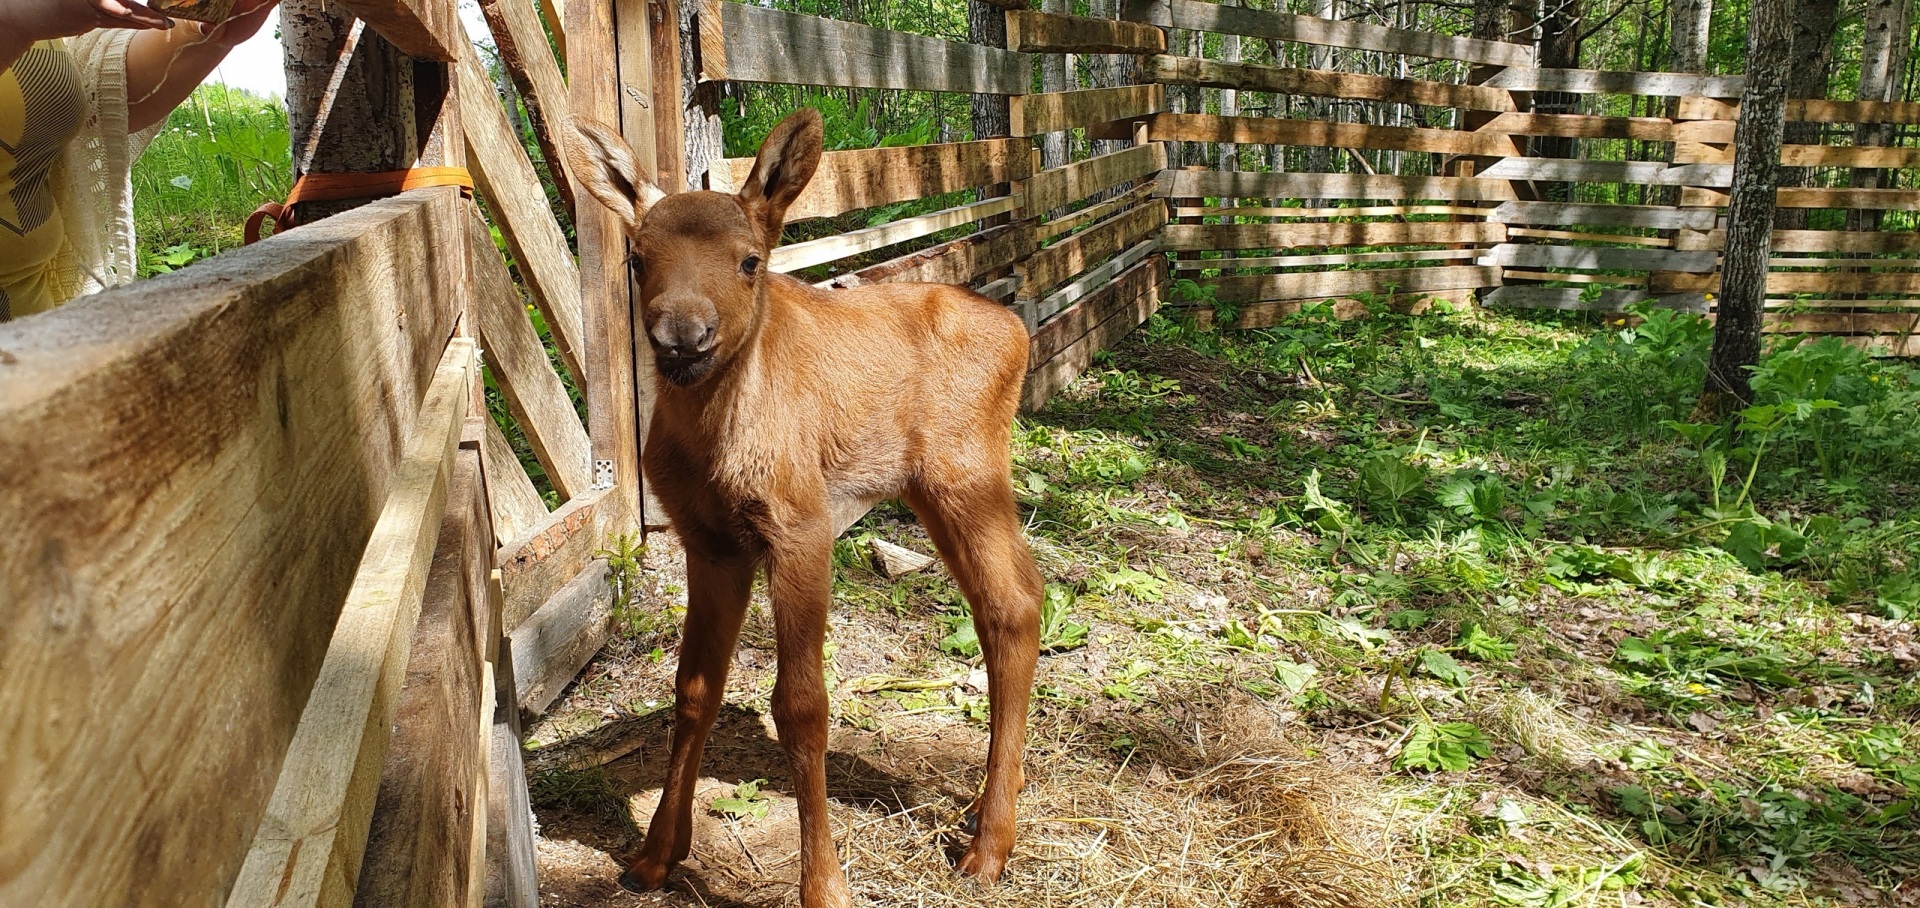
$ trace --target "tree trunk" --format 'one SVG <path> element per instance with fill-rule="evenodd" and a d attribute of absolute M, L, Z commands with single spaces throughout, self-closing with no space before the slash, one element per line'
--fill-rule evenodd
<path fill-rule="evenodd" d="M 1912 0 L 1867 0 L 1863 31 L 1859 85 L 1856 98 L 1863 101 L 1893 101 L 1902 99 L 1910 55 Z M 1856 124 L 1854 144 L 1858 146 L 1885 146 L 1892 143 L 1894 127 L 1886 123 Z M 1860 188 L 1878 188 L 1885 184 L 1885 171 L 1873 169 L 1854 169 L 1850 175 L 1850 185 Z M 1858 210 L 1849 213 L 1849 230 L 1878 230 L 1882 213 L 1878 211 Z"/>
<path fill-rule="evenodd" d="M 369 28 L 356 28 L 357 20 L 340 8 L 328 9 L 322 0 L 285 0 L 280 9 L 279 18 L 288 85 L 287 103 L 295 180 L 308 173 L 377 172 L 405 169 L 414 165 L 420 150 L 414 95 L 414 61 Z M 365 204 L 367 199 L 302 203 L 297 220 L 303 224 Z M 340 66 L 346 68 L 336 87 L 333 75 Z"/>
<path fill-rule="evenodd" d="M 1798 0 L 1798 8 L 1794 17 L 1791 59 L 1786 86 L 1786 97 L 1797 99 L 1823 99 L 1827 97 L 1833 43 L 1839 5 L 1838 0 Z M 1786 123 L 1783 141 L 1788 144 L 1821 144 L 1823 124 L 1806 122 Z M 1812 185 L 1814 168 L 1791 167 L 1780 170 L 1780 186 L 1801 187 Z M 1781 229 L 1805 229 L 1808 213 L 1807 209 L 1780 209 L 1776 214 L 1776 228 Z"/>
<path fill-rule="evenodd" d="M 1750 370 L 1759 360 L 1765 285 L 1771 244 L 1779 150 L 1783 135 L 1785 89 L 1791 66 L 1793 0 L 1756 0 L 1751 9 L 1746 58 L 1749 63 L 1736 136 L 1736 154 L 1722 266 L 1722 280 L 1710 364 L 1696 413 L 1708 417 L 1723 417 L 1751 401 Z"/>
<path fill-rule="evenodd" d="M 1222 38 L 1222 59 L 1228 63 L 1240 63 L 1242 54 L 1242 37 L 1235 34 L 1224 34 Z M 1238 146 L 1233 143 L 1219 143 L 1219 169 L 1226 171 L 1238 171 Z M 1239 93 L 1233 88 L 1224 88 L 1220 96 L 1220 115 L 1224 117 L 1238 116 L 1239 111 Z M 1238 0 L 1219 0 L 1222 6 L 1240 6 Z"/>
<path fill-rule="evenodd" d="M 1582 0 L 1546 0 L 1547 7 L 1540 19 L 1537 52 L 1538 66 L 1545 68 L 1577 68 L 1579 64 L 1580 32 L 1583 21 Z M 1548 136 L 1531 138 L 1528 146 L 1535 157 L 1572 159 L 1577 156 L 1577 140 L 1571 137 Z M 1537 92 L 1532 95 L 1532 107 L 1535 112 L 1550 114 L 1574 113 L 1577 109 L 1578 95 L 1566 92 Z M 1571 201 L 1572 184 L 1563 182 L 1544 184 L 1541 188 L 1543 198 L 1553 201 Z"/>
<path fill-rule="evenodd" d="M 967 0 L 967 14 L 970 43 L 993 48 L 1005 48 L 1007 44 L 1006 12 L 999 8 L 977 0 Z M 971 122 L 975 139 L 1007 136 L 1010 131 L 1010 111 L 1007 98 L 1001 95 L 977 94 L 972 96 L 971 109 Z"/>
<path fill-rule="evenodd" d="M 1670 7 L 1670 44 L 1667 68 L 1671 72 L 1702 73 L 1707 72 L 1707 54 L 1709 43 L 1709 31 L 1713 8 L 1713 0 L 1672 0 Z"/>
<path fill-rule="evenodd" d="M 1086 56 L 1092 88 L 1114 87 L 1124 83 L 1125 78 L 1119 55 L 1095 54 Z M 1090 0 L 1088 17 L 1100 19 L 1117 19 L 1120 11 L 1120 0 Z M 1131 145 L 1131 140 L 1095 140 L 1090 143 L 1092 154 L 1097 156 L 1125 149 Z M 969 0 L 970 4 L 979 0 Z"/>
<path fill-rule="evenodd" d="M 691 190 L 710 189 L 733 191 L 738 187 L 712 184 L 713 165 L 725 158 L 724 134 L 721 115 L 725 82 L 699 82 L 698 75 L 701 67 L 697 12 L 699 4 L 694 2 L 680 2 L 677 9 L 680 40 L 680 93 L 685 128 L 683 165 L 686 187 Z"/>
<path fill-rule="evenodd" d="M 1069 89 L 1066 55 L 1056 53 L 1040 54 L 1041 90 L 1050 93 Z M 1068 134 L 1063 130 L 1042 135 L 1040 144 L 1042 168 L 1048 169 L 1064 166 L 1068 161 Z M 1071 10 L 1067 0 L 1042 0 L 1041 10 L 1048 13 L 1065 14 Z M 1177 94 L 1173 100 L 1177 106 L 1179 100 Z"/>

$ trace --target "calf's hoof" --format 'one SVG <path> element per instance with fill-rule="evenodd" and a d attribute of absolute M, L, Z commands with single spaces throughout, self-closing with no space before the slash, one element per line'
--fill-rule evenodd
<path fill-rule="evenodd" d="M 658 890 L 664 888 L 669 867 L 664 866 L 654 867 L 637 864 L 623 871 L 618 881 L 622 888 L 632 892 L 641 893 Z"/>
<path fill-rule="evenodd" d="M 976 838 L 964 854 L 956 866 L 957 872 L 984 886 L 996 883 L 1004 870 L 1010 847 L 1000 848 L 993 847 Z"/>

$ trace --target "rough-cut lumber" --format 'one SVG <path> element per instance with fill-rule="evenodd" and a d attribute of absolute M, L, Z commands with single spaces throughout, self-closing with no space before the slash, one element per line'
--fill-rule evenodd
<path fill-rule="evenodd" d="M 1091 266 L 1134 245 L 1166 223 L 1165 205 L 1151 202 L 1112 217 L 1085 231 L 1035 252 L 1016 267 L 1016 274 L 1023 279 L 1017 295 L 1023 299 L 1036 297 Z"/>
<path fill-rule="evenodd" d="M 1788 99 L 1785 103 L 1787 121 L 1830 123 L 1882 123 L 1908 125 L 1920 124 L 1920 103 L 1900 101 L 1839 101 L 1808 99 Z M 1677 119 L 1732 120 L 1739 118 L 1738 101 L 1724 101 L 1703 97 L 1682 98 Z"/>
<path fill-rule="evenodd" d="M 1672 123 L 1671 132 L 1671 140 L 1677 143 L 1698 143 L 1730 145 L 1734 141 L 1736 125 L 1733 121 L 1677 121 Z"/>
<path fill-rule="evenodd" d="M 775 272 L 788 273 L 914 239 L 1011 211 L 1021 206 L 1018 196 L 1001 196 L 845 233 L 775 248 L 770 255 L 768 267 Z"/>
<path fill-rule="evenodd" d="M 605 490 L 595 490 L 562 505 L 545 518 L 544 522 L 519 541 L 503 548 L 498 559 L 503 576 L 505 604 L 503 610 L 504 631 L 510 632 L 569 582 L 595 557 L 594 552 L 604 546 L 613 526 L 608 513 L 615 505 L 607 499 Z"/>
<path fill-rule="evenodd" d="M 1240 306 L 1237 317 L 1228 328 L 1249 329 L 1270 327 L 1304 311 L 1310 306 L 1323 305 L 1336 320 L 1349 320 L 1371 316 L 1376 307 L 1383 305 L 1393 313 L 1416 315 L 1431 311 L 1433 301 L 1443 300 L 1463 306 L 1473 301 L 1474 289 L 1457 289 L 1430 292 L 1386 295 L 1370 294 L 1366 300 L 1351 298 L 1333 298 L 1321 300 L 1276 300 L 1252 302 Z M 1215 323 L 1213 310 L 1206 308 L 1188 308 L 1198 325 L 1211 328 Z"/>
<path fill-rule="evenodd" d="M 870 540 L 870 547 L 883 575 L 890 579 L 917 572 L 933 565 L 937 559 L 876 537 Z"/>
<path fill-rule="evenodd" d="M 469 45 L 456 65 L 458 95 L 471 167 L 479 193 L 486 199 L 536 304 L 541 310 L 564 363 L 576 380 L 584 378 L 583 355 L 586 341 L 579 269 L 538 179 L 477 56 Z"/>
<path fill-rule="evenodd" d="M 1149 291 L 1130 306 L 1124 306 L 1027 376 L 1023 396 L 1022 407 L 1029 412 L 1039 410 L 1050 397 L 1086 369 L 1095 354 L 1111 347 L 1158 310 L 1162 299 L 1161 282 L 1156 282 Z M 1165 265 L 1158 259 L 1144 265 L 1163 270 Z"/>
<path fill-rule="evenodd" d="M 1693 95 L 1720 97 L 1738 97 L 1744 88 L 1744 76 L 1715 76 L 1680 73 L 1600 71 L 1575 69 L 1536 68 L 1516 66 L 1496 72 L 1480 84 L 1488 87 L 1520 92 L 1563 92 L 1579 94 L 1626 94 L 1675 97 Z"/>
<path fill-rule="evenodd" d="M 1522 151 L 1509 135 L 1416 127 L 1402 127 L 1266 117 L 1231 117 L 1202 114 L 1160 113 L 1145 118 L 1150 138 L 1159 141 L 1182 141 L 1382 149 L 1493 157 L 1517 156 Z M 1092 138 L 1114 138 L 1126 123 L 1115 123 L 1088 130 Z"/>
<path fill-rule="evenodd" d="M 1021 317 L 1031 333 L 1048 319 L 1082 299 L 1098 292 L 1118 276 L 1138 263 L 1146 259 L 1160 247 L 1159 237 L 1151 237 L 1140 242 L 1042 298 L 1017 301 L 1011 308 Z"/>
<path fill-rule="evenodd" d="M 786 214 L 786 222 L 833 216 L 854 210 L 1024 179 L 1031 170 L 1030 143 L 1016 139 L 993 139 L 971 142 L 826 152 L 814 177 Z M 743 186 L 755 159 L 743 158 L 724 161 L 733 186 Z"/>
<path fill-rule="evenodd" d="M 1565 268 L 1599 270 L 1656 270 L 1698 272 L 1712 272 L 1717 266 L 1718 257 L 1714 252 L 1647 249 L 1613 248 L 1594 246 L 1565 246 L 1502 244 L 1496 246 L 1488 253 L 1494 264 L 1512 267 L 1535 268 Z"/>
<path fill-rule="evenodd" d="M 1783 187 L 1776 191 L 1776 207 L 1805 209 L 1820 208 L 1875 210 L 1909 210 L 1920 206 L 1920 190 L 1884 189 L 1839 189 L 1796 187 Z M 1691 186 L 1682 190 L 1680 204 L 1684 206 L 1721 207 L 1728 205 L 1728 193 L 1712 189 Z"/>
<path fill-rule="evenodd" d="M 1642 275 L 1619 275 L 1519 270 L 1507 269 L 1502 272 L 1502 283 L 1510 283 L 1523 281 L 1562 282 L 1580 284 L 1601 284 L 1631 287 L 1644 287 L 1650 285 L 1649 277 Z"/>
<path fill-rule="evenodd" d="M 1317 18 L 1312 16 L 1228 6 L 1197 0 L 1126 0 L 1121 18 L 1166 27 L 1225 33 L 1325 46 L 1385 52 L 1513 67 L 1527 67 L 1533 65 L 1533 52 L 1527 45 L 1467 38 L 1455 38 L 1431 32 Z"/>
<path fill-rule="evenodd" d="M 1013 95 L 1029 92 L 1032 72 L 1031 57 L 1021 53 L 869 27 L 855 23 L 793 13 L 731 1 L 722 5 L 725 41 L 725 77 L 732 81 Z"/>
<path fill-rule="evenodd" d="M 522 722 L 529 722 L 543 713 L 606 641 L 611 632 L 613 591 L 607 579 L 606 561 L 594 560 L 551 598 L 510 633 L 510 644 Z"/>
<path fill-rule="evenodd" d="M 1042 242 L 1098 221 L 1121 210 L 1131 208 L 1138 203 L 1151 197 L 1155 188 L 1153 184 L 1144 184 L 1114 198 L 1095 204 L 1052 221 L 1034 227 L 1035 240 Z"/>
<path fill-rule="evenodd" d="M 502 395 L 553 486 L 564 501 L 584 493 L 592 486 L 591 445 L 587 433 L 527 314 L 522 298 L 476 209 L 468 209 L 468 232 L 475 315 L 481 340 Z"/>
<path fill-rule="evenodd" d="M 1801 230 L 1775 230 L 1770 247 L 1774 253 L 1907 253 L 1920 254 L 1920 233 Z M 1721 249 L 1724 245 L 1724 230 L 1712 230 L 1682 233 L 1677 240 L 1678 249 Z"/>
<path fill-rule="evenodd" d="M 1478 217 L 1483 215 L 1490 209 L 1471 206 L 1431 205 L 1357 206 L 1312 209 L 1295 207 L 1233 206 L 1182 207 L 1174 209 L 1174 215 L 1183 218 L 1210 217 L 1314 219 L 1368 217 L 1404 217 L 1427 215 Z"/>
<path fill-rule="evenodd" d="M 1205 171 L 1201 170 L 1162 171 L 1159 196 L 1178 199 L 1202 197 L 1245 198 L 1414 199 L 1465 201 L 1508 201 L 1517 197 L 1508 181 L 1453 177 L 1405 177 L 1382 175 Z"/>
<path fill-rule="evenodd" d="M 1216 269 L 1318 267 L 1367 263 L 1433 261 L 1448 261 L 1478 258 L 1486 254 L 1485 250 L 1473 249 L 1444 249 L 1419 251 L 1341 254 L 1250 257 L 1225 257 L 1213 259 L 1180 259 L 1173 264 L 1176 271 L 1193 271 Z"/>
<path fill-rule="evenodd" d="M 1920 313 L 1798 313 L 1769 315 L 1765 330 L 1775 333 L 1812 333 L 1832 335 L 1911 334 L 1920 335 Z"/>
<path fill-rule="evenodd" d="M 1021 224 L 996 227 L 923 250 L 914 252 L 821 282 L 818 286 L 843 288 L 875 283 L 902 282 L 925 282 L 970 285 L 981 275 L 999 270 L 1026 256 L 1034 246 L 1033 232 L 1027 225 Z"/>
<path fill-rule="evenodd" d="M 1106 88 L 1085 89 L 1028 95 L 1009 99 L 1012 136 L 1030 136 L 1153 114 L 1164 109 L 1164 87 L 1159 85 L 1125 85 Z"/>
<path fill-rule="evenodd" d="M 1721 187 L 1731 185 L 1732 165 L 1694 164 L 1671 166 L 1661 162 L 1588 161 L 1564 159 L 1509 157 L 1476 174 L 1482 179 L 1537 180 L 1559 182 L 1592 182 L 1655 185 Z"/>
<path fill-rule="evenodd" d="M 1692 312 L 1705 313 L 1708 307 L 1705 298 L 1701 293 L 1679 293 L 1653 294 L 1640 290 L 1601 290 L 1595 294 L 1581 289 L 1531 286 L 1504 286 L 1495 289 L 1483 299 L 1484 305 L 1567 310 L 1619 311 L 1634 303 L 1651 300 L 1660 307 Z"/>
<path fill-rule="evenodd" d="M 445 187 L 378 201 L 168 274 L 85 297 L 47 313 L 0 326 L 0 511 L 15 542 L 0 547 L 0 696 L 7 705 L 6 754 L 0 763 L 0 904 L 51 908 L 220 902 L 228 892 L 258 823 L 369 533 L 391 486 L 395 462 L 459 313 L 462 269 L 444 259 L 465 240 L 458 193 Z"/>
<path fill-rule="evenodd" d="M 1186 56 L 1154 55 L 1142 60 L 1142 77 L 1154 82 L 1335 98 L 1372 100 L 1418 105 L 1504 112 L 1518 109 L 1511 93 L 1505 89 L 1311 69 L 1222 62 Z"/>
<path fill-rule="evenodd" d="M 1920 149 L 1907 147 L 1804 145 L 1787 144 L 1780 147 L 1780 162 L 1782 166 L 1807 167 L 1920 168 Z M 1675 159 L 1676 163 L 1690 163 L 1731 165 L 1735 156 L 1730 146 L 1690 142 L 1676 144 Z"/>
<path fill-rule="evenodd" d="M 1020 10 L 1007 13 L 1007 48 L 1012 51 L 1029 52 L 1059 52 L 1079 54 L 1156 54 L 1165 51 L 1165 35 L 1160 29 L 1139 23 Z"/>
<path fill-rule="evenodd" d="M 1396 293 L 1476 288 L 1498 285 L 1501 269 L 1487 266 L 1457 265 L 1412 268 L 1229 276 L 1205 279 L 1199 283 L 1215 287 L 1218 299 L 1227 302 L 1246 302 L 1266 300 L 1313 299 L 1350 296 L 1361 293 Z"/>
<path fill-rule="evenodd" d="M 1486 124 L 1476 127 L 1475 132 L 1511 135 L 1633 139 L 1664 142 L 1673 141 L 1675 126 L 1669 119 L 1648 117 L 1619 117 L 1567 114 L 1510 112 L 1500 114 Z"/>
<path fill-rule="evenodd" d="M 1465 222 L 1349 223 L 1205 225 L 1197 224 L 1170 224 L 1163 231 L 1164 242 L 1170 251 L 1210 251 L 1214 250 L 1448 244 L 1492 244 L 1506 241 L 1506 229 L 1501 224 Z"/>
<path fill-rule="evenodd" d="M 1920 293 L 1920 272 L 1884 272 L 1876 273 L 1842 272 L 1837 273 L 1771 272 L 1767 278 L 1766 291 L 1771 294 L 1809 293 L 1814 294 L 1844 293 L 1879 294 L 1899 293 L 1904 294 Z"/>
<path fill-rule="evenodd" d="M 1027 181 L 1024 188 L 1027 211 L 1044 212 L 1090 196 L 1124 182 L 1145 177 L 1163 169 L 1166 165 L 1166 148 L 1158 143 L 1150 143 L 1096 157 L 1055 169 L 1040 172 Z"/>
<path fill-rule="evenodd" d="M 448 483 L 466 414 L 477 350 L 469 338 L 451 340 L 409 436 L 394 484 L 373 531 L 285 758 L 270 800 L 226 904 L 240 908 L 292 908 L 351 904 L 410 647 L 446 502 Z"/>
<path fill-rule="evenodd" d="M 1643 206 L 1514 201 L 1502 204 L 1488 214 L 1489 220 L 1508 224 L 1579 225 L 1705 230 L 1714 227 L 1716 212 L 1702 208 L 1673 208 L 1653 206 Z"/>
<path fill-rule="evenodd" d="M 534 135 L 566 209 L 573 212 L 575 203 L 570 166 L 564 147 L 571 121 L 566 84 L 533 7 L 533 0 L 481 0 L 480 4 L 502 64 L 518 91 Z"/>
<path fill-rule="evenodd" d="M 491 722 L 492 684 L 485 676 L 484 640 L 488 615 L 487 580 L 493 549 L 477 447 L 462 446 L 454 465 L 422 605 L 415 626 L 393 720 L 394 731 L 381 773 L 355 903 L 368 908 L 436 908 L 467 905 L 479 898 L 473 886 L 475 818 L 484 812 L 485 739 L 479 731 Z"/>
<path fill-rule="evenodd" d="M 492 629 L 488 652 L 493 653 L 490 738 L 487 766 L 485 908 L 539 908 L 536 874 L 536 841 L 520 739 L 519 712 L 511 650 L 502 636 L 498 613 L 489 624 Z M 504 605 L 497 569 L 490 584 L 489 597 L 497 611 Z"/>
<path fill-rule="evenodd" d="M 443 62 L 456 61 L 466 40 L 452 0 L 339 0 L 341 6 L 408 56 L 424 60 Z"/>
<path fill-rule="evenodd" d="M 511 449 L 510 443 L 498 425 L 489 418 L 482 444 L 482 458 L 494 536 L 503 545 L 518 542 L 546 520 L 548 511 L 538 491 Z"/>
<path fill-rule="evenodd" d="M 1029 371 L 1040 368 L 1048 361 L 1119 311 L 1134 304 L 1150 293 L 1165 280 L 1165 262 L 1143 260 L 1103 283 L 1100 288 L 1049 318 L 1031 333 Z"/>
<path fill-rule="evenodd" d="M 1674 248 L 1674 240 L 1656 237 L 1609 234 L 1601 234 L 1573 231 L 1513 227 L 1507 230 L 1510 238 L 1531 238 L 1623 244 L 1660 248 Z"/>

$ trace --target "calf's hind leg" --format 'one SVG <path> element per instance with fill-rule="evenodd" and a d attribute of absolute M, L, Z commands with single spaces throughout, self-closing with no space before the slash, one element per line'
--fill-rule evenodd
<path fill-rule="evenodd" d="M 990 883 L 999 878 L 1015 839 L 1017 796 L 1024 783 L 1023 758 L 1029 705 L 1038 652 L 1039 620 L 1043 583 L 1026 542 L 1006 470 L 995 474 L 911 490 L 905 498 L 918 515 L 969 602 L 988 676 L 990 708 L 990 740 L 985 786 L 979 802 L 977 833 L 956 868 L 962 873 Z"/>

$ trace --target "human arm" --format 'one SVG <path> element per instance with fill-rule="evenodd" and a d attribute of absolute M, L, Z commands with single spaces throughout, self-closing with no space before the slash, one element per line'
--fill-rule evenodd
<path fill-rule="evenodd" d="M 126 73 L 129 131 L 137 132 L 164 120 L 238 44 L 255 34 L 265 21 L 278 0 L 238 0 L 229 19 L 217 24 L 182 21 L 170 30 L 135 35 L 126 52 Z"/>
<path fill-rule="evenodd" d="M 0 0 L 0 71 L 7 69 L 37 41 L 76 36 L 100 28 L 126 28 L 164 31 L 175 26 L 172 20 L 133 0 Z"/>

